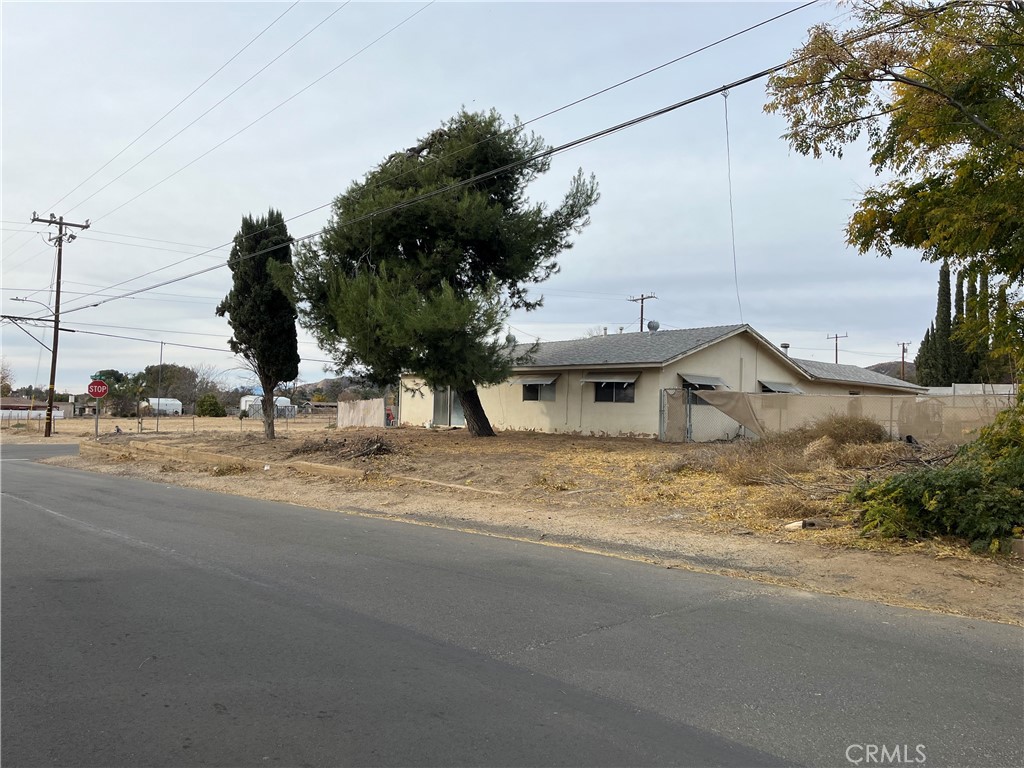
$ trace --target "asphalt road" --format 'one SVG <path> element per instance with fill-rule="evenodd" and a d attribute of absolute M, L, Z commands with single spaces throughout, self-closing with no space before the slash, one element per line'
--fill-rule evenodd
<path fill-rule="evenodd" d="M 1024 636 L 1019 628 L 834 598 L 531 544 L 202 492 L 39 465 L 30 460 L 67 446 L 2 446 L 2 526 L 2 761 L 4 766 L 545 765 L 924 765 L 1015 766 L 1024 764 Z"/>

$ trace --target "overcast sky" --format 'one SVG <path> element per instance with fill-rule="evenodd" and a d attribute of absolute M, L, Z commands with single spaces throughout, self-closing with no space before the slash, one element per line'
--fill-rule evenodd
<path fill-rule="evenodd" d="M 79 332 L 61 334 L 57 391 L 82 392 L 96 369 L 139 370 L 163 360 L 183 365 L 212 364 L 230 385 L 252 381 L 225 346 L 231 330 L 213 311 L 230 287 L 226 251 L 243 215 L 281 209 L 295 238 L 317 232 L 329 216 L 326 203 L 392 152 L 409 146 L 464 106 L 529 120 L 797 6 L 777 3 L 296 3 L 2 3 L 2 313 L 47 316 L 56 254 L 45 242 L 46 226 L 28 224 L 33 211 L 93 225 L 64 248 L 62 326 Z M 843 160 L 806 158 L 788 149 L 782 119 L 764 114 L 764 80 L 717 95 L 554 158 L 551 171 L 531 187 L 531 198 L 556 203 L 577 168 L 596 174 L 602 192 L 590 226 L 560 259 L 561 273 L 537 289 L 546 297 L 541 310 L 511 316 L 512 332 L 522 340 L 579 338 L 595 327 L 639 331 L 639 305 L 628 298 L 655 292 L 644 313 L 667 329 L 747 322 L 775 343 L 790 342 L 793 356 L 832 361 L 835 335 L 840 335 L 839 362 L 863 365 L 899 358 L 899 342 L 910 341 L 909 359 L 934 313 L 937 269 L 908 251 L 890 260 L 859 254 L 844 244 L 843 227 L 861 191 L 874 181 L 862 147 L 851 148 Z M 842 21 L 842 7 L 823 1 L 529 126 L 555 146 L 785 62 L 815 22 Z M 18 386 L 48 383 L 49 353 L 16 326 L 2 325 L 3 354 Z M 327 355 L 300 330 L 301 380 L 323 379 Z M 280 16 L 262 36 L 102 171 L 94 174 Z M 737 267 L 734 273 L 725 114 L 727 104 Z M 214 106 L 292 44 L 289 51 L 220 104 Z M 49 330 L 27 329 L 49 344 Z"/>

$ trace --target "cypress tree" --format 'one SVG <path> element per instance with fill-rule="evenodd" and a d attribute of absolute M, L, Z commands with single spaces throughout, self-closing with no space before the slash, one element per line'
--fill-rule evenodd
<path fill-rule="evenodd" d="M 956 288 L 954 310 L 954 320 L 963 318 L 965 310 L 964 283 L 964 273 L 961 269 L 957 274 Z"/>
<path fill-rule="evenodd" d="M 952 329 L 951 306 L 950 273 L 948 262 L 944 262 L 940 268 L 936 318 L 932 336 L 935 347 L 934 360 L 937 378 L 942 382 L 933 386 L 949 386 L 952 382 L 952 359 L 951 334 Z"/>
<path fill-rule="evenodd" d="M 299 356 L 297 343 L 296 310 L 288 296 L 281 290 L 276 272 L 291 267 L 291 239 L 281 212 L 271 209 L 267 215 L 257 218 L 244 216 L 228 260 L 233 279 L 233 287 L 216 309 L 217 316 L 227 316 L 233 334 L 228 343 L 233 352 L 241 356 L 257 377 L 263 390 L 262 405 L 265 436 L 269 439 L 275 438 L 274 417 L 276 408 L 274 392 L 278 384 L 295 379 L 298 375 Z"/>

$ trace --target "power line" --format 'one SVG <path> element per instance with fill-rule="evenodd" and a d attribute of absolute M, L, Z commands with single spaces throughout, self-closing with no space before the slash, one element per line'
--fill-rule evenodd
<path fill-rule="evenodd" d="M 73 210 L 82 205 L 113 184 L 144 162 L 154 154 L 171 142 L 216 109 L 222 104 L 275 63 L 331 18 L 347 6 L 353 0 L 347 0 L 270 61 L 260 69 L 197 117 L 122 172 L 88 196 L 72 206 L 69 210 Z"/>
<path fill-rule="evenodd" d="M 379 209 L 347 221 L 342 225 L 347 226 L 378 216 L 406 208 L 418 203 L 505 172 L 521 165 L 550 157 L 666 114 L 719 93 L 726 88 L 738 86 L 766 76 L 786 65 L 778 65 L 732 83 L 635 118 L 575 140 L 537 152 L 528 157 L 466 179 L 458 181 L 385 208 Z M 150 288 L 161 287 L 227 266 L 229 261 L 156 284 Z M 320 235 L 319 231 L 293 239 L 293 242 L 300 242 Z M 247 259 L 269 252 L 272 247 L 241 257 Z M 149 289 L 143 288 L 123 294 L 123 297 L 131 296 Z M 115 299 L 109 298 L 99 303 L 107 303 Z M 71 312 L 85 307 L 77 307 L 66 311 Z"/>
<path fill-rule="evenodd" d="M 565 152 L 698 102 L 710 97 L 763 78 L 803 60 L 804 57 L 798 57 L 741 78 L 727 84 L 642 115 L 555 147 L 551 147 L 528 157 L 467 179 L 462 180 L 391 206 L 371 212 L 343 223 L 347 226 L 377 216 L 403 209 L 420 202 L 504 172 L 518 166 Z M 106 299 L 101 304 L 185 280 L 227 266 L 226 262 Z M 910 22 L 893 22 L 879 29 L 853 36 L 850 40 L 867 37 L 903 26 Z M 321 232 L 315 232 L 293 239 L 293 243 L 315 238 Z M 290 221 L 331 204 L 327 203 L 297 216 L 285 220 Z M 158 269 L 144 275 L 129 279 L 110 287 L 116 287 L 153 273 Z M 242 257 L 246 259 L 255 257 L 269 251 L 265 249 Z M 415 13 L 420 12 L 437 0 L 433 0 Z M 66 311 L 71 312 L 87 307 L 76 307 Z"/>
<path fill-rule="evenodd" d="M 41 251 L 37 252 L 13 265 L 5 265 L 8 270 L 14 270 L 20 267 L 24 264 L 37 258 L 50 251 L 53 247 L 48 245 Z M 19 249 L 14 250 L 20 250 L 20 246 Z"/>
<path fill-rule="evenodd" d="M 95 219 L 99 221 L 113 214 L 169 180 L 195 163 L 202 159 L 267 117 L 348 63 L 404 25 L 436 2 L 438 0 L 431 0 L 408 16 L 324 74 L 265 113 L 217 144 L 188 163 L 120 205 Z"/>
<path fill-rule="evenodd" d="M 60 332 L 77 333 L 102 337 L 113 338 L 149 343 L 165 344 L 166 346 L 170 346 L 217 352 L 225 352 L 233 357 L 237 356 L 228 348 L 217 348 L 173 342 L 121 335 L 61 327 Z M 329 364 L 333 364 L 337 361 L 309 358 L 301 358 L 301 362 L 309 362 Z"/>
<path fill-rule="evenodd" d="M 54 203 L 46 208 L 52 209 L 103 170 L 141 139 L 189 99 L 254 43 L 281 19 L 298 5 L 300 0 L 296 0 L 289 7 L 240 49 L 215 71 L 163 115 L 99 168 Z"/>
<path fill-rule="evenodd" d="M 442 159 L 449 159 L 485 143 L 507 134 L 519 132 L 529 125 L 556 114 L 698 54 L 819 2 L 819 0 L 812 0 L 804 4 L 771 17 L 674 58 L 668 61 L 570 102 L 512 127 L 507 130 L 440 157 L 427 157 L 428 161 L 438 162 Z M 115 287 L 181 264 L 206 253 L 200 253 L 192 257 L 172 263 L 109 287 Z M 286 219 L 286 224 L 321 210 L 331 205 L 333 200 Z M 230 241 L 223 245 L 208 249 L 208 251 L 223 249 L 231 245 Z M 395 177 L 399 179 L 413 172 L 409 170 Z M 93 230 L 101 234 L 116 234 L 103 232 L 99 230 Z M 129 235 L 118 235 L 124 237 L 136 237 Z"/>
<path fill-rule="evenodd" d="M 522 159 L 413 197 L 408 200 L 374 211 L 344 222 L 343 226 L 349 226 L 374 217 L 403 209 L 432 198 L 508 171 L 516 167 L 560 154 L 597 140 L 683 108 L 730 89 L 761 79 L 789 65 L 792 62 L 785 62 L 739 79 L 730 83 L 579 138 L 541 151 Z M 125 293 L 118 297 L 108 298 L 98 303 L 102 304 L 194 277 L 228 265 L 231 260 L 150 286 Z M 293 239 L 293 242 L 300 242 L 320 235 L 319 231 Z M 241 257 L 245 259 L 253 258 L 274 249 L 268 248 Z M 72 312 L 86 307 L 76 307 L 66 311 Z"/>
<path fill-rule="evenodd" d="M 727 167 L 728 195 L 731 241 L 734 282 L 740 323 L 743 323 L 743 316 L 738 277 L 738 271 L 736 249 L 735 221 L 734 216 L 731 164 L 731 154 L 728 113 L 728 100 L 729 90 L 722 92 L 724 106 L 725 124 L 725 133 L 727 156 Z"/>

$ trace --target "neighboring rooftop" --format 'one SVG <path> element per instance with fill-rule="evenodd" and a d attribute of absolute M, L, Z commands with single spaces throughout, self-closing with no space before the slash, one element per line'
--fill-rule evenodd
<path fill-rule="evenodd" d="M 857 384 L 902 388 L 910 392 L 924 391 L 922 387 L 864 368 L 851 365 L 829 363 L 818 361 L 792 358 L 790 359 L 806 372 L 810 378 Z"/>
<path fill-rule="evenodd" d="M 653 333 L 618 333 L 564 341 L 541 342 L 528 368 L 600 365 L 654 365 L 663 364 L 715 341 L 745 329 L 746 325 L 729 325 L 711 327 L 660 331 Z M 520 349 L 526 350 L 527 345 L 520 345 Z"/>
<path fill-rule="evenodd" d="M 626 333 L 604 334 L 585 338 L 561 341 L 540 342 L 531 362 L 518 368 L 523 369 L 596 366 L 601 365 L 630 366 L 660 366 L 739 332 L 747 331 L 759 337 L 749 325 L 739 324 L 686 329 L 662 330 L 653 333 Z M 868 385 L 903 389 L 909 392 L 923 391 L 921 387 L 865 368 L 787 357 L 789 362 L 801 369 L 809 378 L 858 385 Z M 519 344 L 518 351 L 525 351 L 529 345 Z"/>

